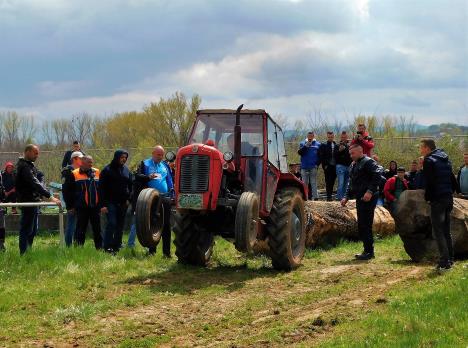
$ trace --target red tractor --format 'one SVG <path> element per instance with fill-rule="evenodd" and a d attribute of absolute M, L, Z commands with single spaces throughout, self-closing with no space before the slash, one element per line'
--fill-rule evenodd
<path fill-rule="evenodd" d="M 307 187 L 288 171 L 283 135 L 282 130 L 264 110 L 242 110 L 242 105 L 236 110 L 199 110 L 187 144 L 177 151 L 175 178 L 175 207 L 174 225 L 176 254 L 181 263 L 206 266 L 212 256 L 215 234 L 235 241 L 235 248 L 241 252 L 253 253 L 257 242 L 262 240 L 267 242 L 269 254 L 274 268 L 280 270 L 291 270 L 299 266 L 305 250 L 305 225 L 304 200 L 307 195 Z M 137 233 L 140 242 L 145 246 L 155 246 L 160 239 L 162 198 L 155 189 L 144 189 L 138 198 L 136 211 Z M 167 152 L 166 160 L 174 161 L 176 155 L 172 152 Z"/>

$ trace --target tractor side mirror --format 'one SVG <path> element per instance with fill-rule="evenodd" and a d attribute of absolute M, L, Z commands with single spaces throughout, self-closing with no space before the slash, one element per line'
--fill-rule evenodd
<path fill-rule="evenodd" d="M 176 158 L 176 154 L 172 151 L 168 151 L 165 156 L 166 160 L 169 162 L 174 162 Z"/>

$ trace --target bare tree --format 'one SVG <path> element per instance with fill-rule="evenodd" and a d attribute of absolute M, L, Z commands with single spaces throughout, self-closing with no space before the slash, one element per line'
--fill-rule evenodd
<path fill-rule="evenodd" d="M 2 111 L 2 113 L 0 113 L 0 148 L 3 148 L 4 142 L 4 125 L 5 115 Z"/>
<path fill-rule="evenodd" d="M 4 125 L 3 129 L 5 133 L 5 144 L 7 149 L 10 150 L 17 149 L 19 146 L 19 130 L 21 122 L 20 116 L 14 111 L 8 111 L 5 115 L 4 121 Z"/>
<path fill-rule="evenodd" d="M 34 135 L 36 131 L 36 129 L 35 125 L 34 118 L 33 116 L 22 116 L 20 119 L 18 135 L 19 133 L 19 140 L 20 144 L 33 143 L 34 141 Z"/>
<path fill-rule="evenodd" d="M 72 140 L 76 140 L 83 144 L 89 144 L 91 140 L 91 136 L 93 132 L 94 122 L 93 117 L 86 113 L 77 114 L 72 116 L 71 123 L 69 130 L 69 134 Z"/>
<path fill-rule="evenodd" d="M 70 142 L 71 125 L 71 121 L 67 119 L 57 119 L 52 121 L 51 125 L 53 133 L 53 142 L 54 142 L 56 146 L 62 147 L 66 145 Z"/>
<path fill-rule="evenodd" d="M 285 131 L 288 127 L 289 129 L 289 120 L 284 115 L 280 114 L 276 114 L 273 118 L 275 122 L 279 125 L 282 130 Z"/>
<path fill-rule="evenodd" d="M 41 136 L 42 134 L 43 143 L 46 145 L 54 145 L 53 136 L 53 134 L 52 121 L 48 120 L 44 120 L 41 125 Z"/>

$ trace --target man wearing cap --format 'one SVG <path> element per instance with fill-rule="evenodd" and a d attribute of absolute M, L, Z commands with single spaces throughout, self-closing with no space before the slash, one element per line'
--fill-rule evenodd
<path fill-rule="evenodd" d="M 5 198 L 4 202 L 16 203 L 16 199 L 15 178 L 14 168 L 14 164 L 11 162 L 7 162 L 5 165 L 5 170 L 1 173 L 3 185 L 5 192 Z M 13 206 L 12 211 L 13 214 L 17 214 L 17 208 Z"/>
<path fill-rule="evenodd" d="M 71 164 L 70 164 L 63 168 L 61 173 L 62 177 L 62 193 L 63 197 L 67 210 L 67 224 L 65 234 L 65 243 L 67 247 L 71 246 L 76 227 L 76 212 L 73 208 L 74 192 L 74 177 L 72 172 L 80 167 L 83 155 L 80 151 L 76 151 L 71 154 Z"/>
<path fill-rule="evenodd" d="M 74 209 L 76 216 L 76 228 L 74 236 L 74 241 L 76 245 L 83 246 L 85 242 L 88 223 L 91 223 L 95 248 L 98 250 L 102 249 L 101 221 L 100 218 L 100 191 L 99 186 L 100 174 L 100 170 L 93 167 L 93 157 L 86 155 L 81 158 L 81 163 L 80 167 L 72 171 L 73 177 L 67 177 L 67 185 L 73 188 L 73 198 L 71 201 L 72 206 L 67 205 L 67 209 Z"/>

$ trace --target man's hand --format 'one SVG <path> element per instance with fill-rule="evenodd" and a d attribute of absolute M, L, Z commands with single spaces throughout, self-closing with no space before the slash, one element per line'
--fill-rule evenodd
<path fill-rule="evenodd" d="M 367 191 L 362 198 L 363 201 L 365 202 L 369 202 L 372 198 L 373 194 L 371 192 Z"/>
<path fill-rule="evenodd" d="M 348 201 L 348 199 L 347 198 L 343 198 L 340 202 L 342 207 L 345 207 Z"/>
<path fill-rule="evenodd" d="M 153 179 L 157 177 L 157 174 L 155 173 L 153 173 L 149 175 L 150 179 Z"/>
<path fill-rule="evenodd" d="M 107 207 L 102 207 L 100 211 L 101 211 L 102 214 L 107 214 L 108 212 L 108 211 Z"/>
<path fill-rule="evenodd" d="M 50 201 L 56 204 L 57 204 L 57 206 L 61 207 L 62 205 L 62 204 L 61 200 L 55 197 L 51 197 Z"/>
<path fill-rule="evenodd" d="M 73 215 L 75 214 L 75 210 L 73 207 L 72 209 L 68 209 L 67 212 Z"/>

